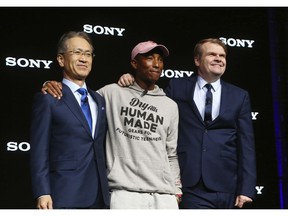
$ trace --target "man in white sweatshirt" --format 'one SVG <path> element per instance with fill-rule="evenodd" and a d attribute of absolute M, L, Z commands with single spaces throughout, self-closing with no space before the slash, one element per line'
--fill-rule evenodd
<path fill-rule="evenodd" d="M 108 128 L 106 142 L 107 168 L 109 187 L 111 194 L 110 209 L 178 209 L 178 199 L 182 194 L 181 189 L 180 172 L 176 148 L 177 148 L 178 126 L 178 108 L 175 102 L 166 96 L 163 90 L 155 84 L 160 77 L 164 65 L 163 58 L 169 56 L 169 51 L 164 45 L 158 44 L 152 41 L 146 41 L 138 44 L 134 47 L 131 53 L 131 65 L 135 72 L 135 81 L 133 85 L 125 88 L 121 87 L 116 84 L 107 85 L 97 91 L 105 97 Z M 50 81 L 42 90 L 43 92 L 49 88 L 48 92 L 52 93 L 56 96 L 60 96 L 55 89 L 59 84 Z"/>

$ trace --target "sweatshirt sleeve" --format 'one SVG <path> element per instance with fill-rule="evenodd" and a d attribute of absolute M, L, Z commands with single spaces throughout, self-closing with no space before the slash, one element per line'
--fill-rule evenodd
<path fill-rule="evenodd" d="M 180 170 L 178 161 L 177 150 L 178 131 L 179 113 L 177 105 L 175 103 L 175 109 L 171 112 L 171 116 L 172 116 L 168 132 L 166 143 L 166 149 L 170 165 L 171 170 L 175 184 L 175 194 L 182 194 L 181 190 L 182 186 L 180 176 Z"/>

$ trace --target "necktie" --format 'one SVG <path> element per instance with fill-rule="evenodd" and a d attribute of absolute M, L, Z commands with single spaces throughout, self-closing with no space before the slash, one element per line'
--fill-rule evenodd
<path fill-rule="evenodd" d="M 207 88 L 206 96 L 205 107 L 204 122 L 207 124 L 209 124 L 212 120 L 212 106 L 213 96 L 211 91 L 212 85 L 208 83 L 204 86 Z"/>
<path fill-rule="evenodd" d="M 91 113 L 88 101 L 87 92 L 88 91 L 84 88 L 80 88 L 77 90 L 81 95 L 81 107 L 84 114 L 88 122 L 90 129 L 91 131 L 92 129 L 92 120 Z"/>

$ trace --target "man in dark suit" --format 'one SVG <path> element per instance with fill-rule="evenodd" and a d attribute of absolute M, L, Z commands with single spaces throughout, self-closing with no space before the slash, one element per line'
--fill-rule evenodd
<path fill-rule="evenodd" d="M 55 100 L 55 98 L 48 94 L 37 93 L 33 104 L 31 128 L 31 161 L 31 170 L 33 194 L 37 202 L 37 208 L 41 209 L 64 208 L 72 209 L 77 208 L 107 208 L 109 204 L 109 195 L 106 171 L 104 145 L 107 126 L 105 112 L 105 103 L 103 97 L 86 87 L 85 79 L 91 71 L 93 58 L 93 46 L 91 40 L 87 34 L 83 32 L 68 32 L 61 37 L 58 44 L 57 59 L 59 64 L 63 69 L 63 95 L 61 100 Z M 88 111 L 91 115 L 88 119 L 93 123 L 89 124 L 81 108 L 81 104 L 88 106 Z M 79 88 L 82 88 L 83 92 L 88 92 L 88 96 L 82 96 Z"/>
<path fill-rule="evenodd" d="M 183 195 L 180 208 L 191 208 L 195 209 L 204 208 L 233 208 L 234 206 L 242 208 L 244 203 L 252 202 L 255 195 L 256 177 L 256 164 L 250 100 L 248 92 L 233 85 L 227 83 L 220 79 L 224 73 L 226 68 L 226 46 L 218 39 L 204 39 L 195 46 L 194 53 L 194 61 L 198 69 L 198 76 L 191 78 L 175 79 L 171 80 L 165 93 L 178 104 L 179 112 L 179 120 L 178 155 L 181 173 L 181 177 L 183 188 Z M 211 84 L 212 100 L 212 116 L 210 121 L 205 122 L 205 102 L 207 90 L 205 86 L 208 82 Z"/>

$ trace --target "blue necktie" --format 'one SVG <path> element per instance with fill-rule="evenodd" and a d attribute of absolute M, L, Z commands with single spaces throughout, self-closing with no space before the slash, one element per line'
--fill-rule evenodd
<path fill-rule="evenodd" d="M 213 98 L 211 90 L 212 86 L 211 84 L 207 83 L 205 86 L 207 89 L 206 95 L 205 108 L 204 121 L 206 125 L 210 123 L 212 120 L 212 104 Z"/>
<path fill-rule="evenodd" d="M 91 113 L 88 101 L 87 92 L 88 91 L 84 88 L 80 88 L 77 90 L 81 95 L 81 107 L 84 114 L 88 122 L 90 129 L 91 131 L 92 129 L 92 120 Z"/>

